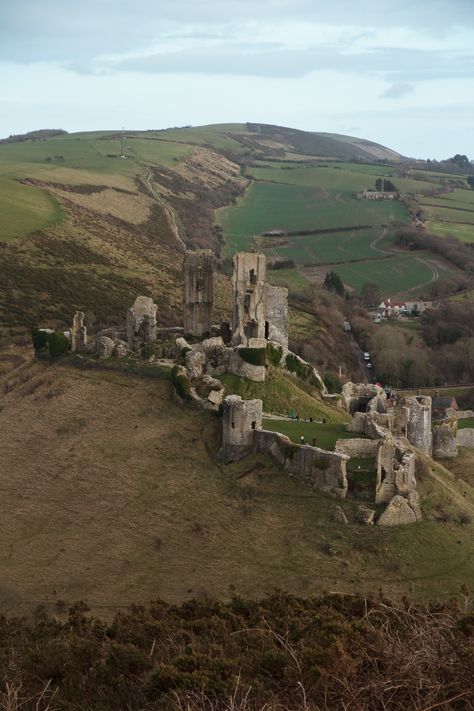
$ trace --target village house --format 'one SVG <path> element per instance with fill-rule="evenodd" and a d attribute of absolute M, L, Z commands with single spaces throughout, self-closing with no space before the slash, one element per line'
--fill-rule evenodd
<path fill-rule="evenodd" d="M 433 399 L 432 397 L 432 411 L 433 417 L 438 418 L 443 418 L 447 416 L 447 410 L 453 410 L 458 411 L 459 407 L 455 398 L 451 396 L 439 396 L 439 392 Z"/>

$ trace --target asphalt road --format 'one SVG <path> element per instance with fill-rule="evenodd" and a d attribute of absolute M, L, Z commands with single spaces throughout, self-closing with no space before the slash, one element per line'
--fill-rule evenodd
<path fill-rule="evenodd" d="M 358 360 L 366 382 L 371 383 L 375 382 L 374 374 L 372 369 L 367 368 L 367 364 L 363 357 L 363 352 L 351 333 L 348 334 L 350 340 L 352 349 Z"/>

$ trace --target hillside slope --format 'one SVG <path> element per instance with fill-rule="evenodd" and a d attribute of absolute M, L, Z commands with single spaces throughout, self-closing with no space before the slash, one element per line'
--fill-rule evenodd
<path fill-rule="evenodd" d="M 101 370 L 86 371 L 27 362 L 1 378 L 0 430 L 2 434 L 2 495 L 0 501 L 0 534 L 4 544 L 0 553 L 0 610 L 18 613 L 43 604 L 84 599 L 104 615 L 129 602 L 142 603 L 159 596 L 171 601 L 211 595 L 226 599 L 232 591 L 245 596 L 258 596 L 277 587 L 304 595 L 327 590 L 369 592 L 382 588 L 391 595 L 440 596 L 456 593 L 462 583 L 474 584 L 472 524 L 458 524 L 459 504 L 449 500 L 449 480 L 441 485 L 425 475 L 419 485 L 428 516 L 421 524 L 388 530 L 351 524 L 343 527 L 332 520 L 337 500 L 304 488 L 287 478 L 269 458 L 255 458 L 223 468 L 215 460 L 220 428 L 218 420 L 172 403 L 167 378 L 143 379 Z M 341 504 L 351 519 L 357 502 L 348 500 Z M 469 489 L 465 505 L 474 506 Z"/>

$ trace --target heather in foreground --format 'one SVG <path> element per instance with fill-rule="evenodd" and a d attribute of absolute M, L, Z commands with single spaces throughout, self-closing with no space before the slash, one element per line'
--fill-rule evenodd
<path fill-rule="evenodd" d="M 177 607 L 158 600 L 147 608 L 134 606 L 108 623 L 89 615 L 85 603 L 76 603 L 66 615 L 50 616 L 40 608 L 31 619 L 0 618 L 2 678 L 0 709 L 36 711 L 85 709 L 96 711 L 150 709 L 255 711 L 260 710 L 344 710 L 359 711 L 387 709 L 456 711 L 474 708 L 474 616 L 468 612 L 470 599 L 465 589 L 462 606 L 452 601 L 424 606 L 348 596 L 329 595 L 319 598 L 302 599 L 278 592 L 257 602 L 234 597 L 228 604 L 212 600 L 192 600 Z"/>

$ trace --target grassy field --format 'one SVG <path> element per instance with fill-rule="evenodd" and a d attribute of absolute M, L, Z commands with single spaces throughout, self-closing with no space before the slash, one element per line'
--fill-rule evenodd
<path fill-rule="evenodd" d="M 0 178 L 0 241 L 6 241 L 37 229 L 43 229 L 53 226 L 61 220 L 63 213 L 57 201 L 48 194 L 37 188 L 2 178 Z"/>
<path fill-rule="evenodd" d="M 218 214 L 219 221 L 223 228 L 231 253 L 247 248 L 253 244 L 253 237 L 274 229 L 280 229 L 294 232 L 315 229 L 334 229 L 340 227 L 382 225 L 394 220 L 402 220 L 406 213 L 399 203 L 380 202 L 374 203 L 348 197 L 345 201 L 336 195 L 325 195 L 320 188 L 272 183 L 252 183 L 244 198 L 238 200 L 237 205 L 220 210 Z M 310 240 L 315 236 L 309 236 L 304 238 L 300 238 L 294 247 L 295 252 L 303 248 L 303 241 Z M 328 234 L 327 239 L 333 238 Z"/>
<path fill-rule="evenodd" d="M 429 284 L 433 276 L 432 270 L 426 264 L 419 262 L 408 256 L 396 256 L 378 260 L 372 260 L 363 262 L 340 264 L 334 265 L 333 269 L 344 282 L 359 292 L 365 283 L 370 282 L 378 284 L 382 290 L 384 296 L 413 289 L 421 288 L 422 284 Z"/>
<path fill-rule="evenodd" d="M 247 379 L 232 375 L 219 376 L 220 381 L 224 383 L 227 392 L 238 394 L 244 399 L 253 399 L 257 398 L 263 400 L 263 412 L 285 416 L 292 412 L 297 412 L 302 419 L 311 417 L 315 420 L 321 421 L 325 419 L 328 424 L 337 424 L 342 425 L 347 419 L 345 413 L 330 407 L 311 396 L 312 390 L 292 376 L 283 374 L 279 369 L 269 369 L 265 383 L 254 382 Z"/>
<path fill-rule="evenodd" d="M 458 420 L 458 428 L 461 429 L 470 428 L 474 428 L 474 418 L 468 418 L 464 419 Z"/>
<path fill-rule="evenodd" d="M 474 190 L 467 189 L 457 189 L 452 192 L 435 198 L 431 197 L 419 200 L 421 206 L 427 217 L 429 229 L 435 234 L 442 235 L 448 234 L 466 242 L 474 242 Z"/>
<path fill-rule="evenodd" d="M 324 424 L 320 422 L 312 422 L 263 419 L 263 428 L 269 430 L 281 433 L 287 436 L 294 442 L 299 444 L 303 435 L 305 443 L 329 450 L 334 450 L 335 444 L 338 439 L 348 439 L 360 436 L 347 432 L 343 424 Z"/>
<path fill-rule="evenodd" d="M 358 501 L 341 501 L 304 487 L 287 477 L 269 458 L 258 456 L 222 468 L 215 460 L 220 424 L 215 417 L 178 406 L 170 400 L 167 380 L 148 380 L 102 371 L 82 371 L 26 364 L 7 376 L 9 387 L 1 402 L 0 427 L 2 434 L 2 493 L 0 511 L 5 544 L 0 553 L 0 610 L 23 615 L 42 604 L 52 610 L 59 599 L 68 604 L 80 599 L 88 602 L 94 612 L 106 617 L 129 603 L 143 604 L 160 597 L 175 603 L 191 597 L 260 596 L 278 587 L 305 596 L 326 590 L 363 594 L 383 592 L 394 597 L 424 598 L 456 594 L 462 582 L 474 586 L 472 525 L 459 523 L 460 504 L 470 510 L 474 505 L 474 497 L 456 493 L 455 483 L 440 468 L 418 482 L 425 519 L 414 526 L 387 528 L 354 524 Z M 336 505 L 342 506 L 351 523 L 345 527 L 333 521 Z M 45 442 L 54 443 L 45 454 Z"/>

